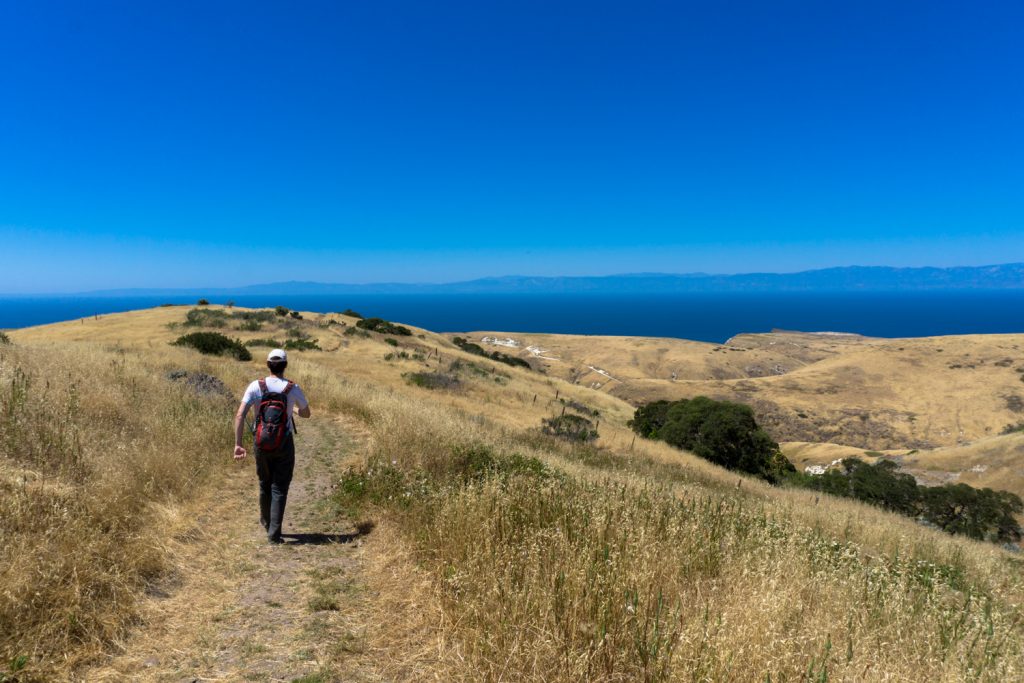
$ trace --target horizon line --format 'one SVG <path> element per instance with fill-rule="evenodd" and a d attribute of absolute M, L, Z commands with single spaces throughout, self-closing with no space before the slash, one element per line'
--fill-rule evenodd
<path fill-rule="evenodd" d="M 619 278 L 729 278 L 749 276 L 792 276 L 833 271 L 852 270 L 927 271 L 980 270 L 1018 266 L 1024 267 L 1024 262 L 1013 261 L 973 266 L 907 266 L 857 265 L 833 266 L 792 271 L 755 271 L 724 273 L 711 273 L 702 271 L 684 272 L 639 272 L 611 273 L 599 275 L 533 275 L 511 274 L 487 276 L 463 280 L 455 280 L 440 282 L 411 282 L 389 281 L 363 282 L 333 282 L 314 280 L 284 280 L 269 282 L 255 282 L 241 285 L 211 286 L 197 285 L 170 287 L 112 287 L 79 291 L 12 293 L 0 293 L 0 297 L 21 298 L 40 296 L 58 297 L 88 296 L 120 292 L 150 291 L 155 293 L 164 292 L 231 291 L 280 285 L 310 285 L 340 287 L 443 287 L 504 280 L 595 280 Z"/>

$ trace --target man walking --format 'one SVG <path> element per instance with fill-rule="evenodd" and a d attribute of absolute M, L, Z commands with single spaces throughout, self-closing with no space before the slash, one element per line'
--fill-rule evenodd
<path fill-rule="evenodd" d="M 246 458 L 246 451 L 242 445 L 242 430 L 249 407 L 255 407 L 254 428 L 254 454 L 259 482 L 260 519 L 271 543 L 281 543 L 282 522 L 295 462 L 293 409 L 298 406 L 298 415 L 304 418 L 311 417 L 307 399 L 298 385 L 285 379 L 284 372 L 287 366 L 287 355 L 283 349 L 275 349 L 268 354 L 267 366 L 272 375 L 252 382 L 247 388 L 235 417 L 235 436 L 234 459 L 239 460 Z"/>

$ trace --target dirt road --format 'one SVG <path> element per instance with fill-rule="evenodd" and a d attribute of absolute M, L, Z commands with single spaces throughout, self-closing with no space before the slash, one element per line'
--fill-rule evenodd
<path fill-rule="evenodd" d="M 330 512 L 327 500 L 332 484 L 345 467 L 360 461 L 367 440 L 357 422 L 319 417 L 299 424 L 296 471 L 289 495 L 282 546 L 269 545 L 258 522 L 257 483 L 252 458 L 242 461 L 207 499 L 194 520 L 171 519 L 167 522 L 183 529 L 166 549 L 173 560 L 173 572 L 146 596 L 141 621 L 108 664 L 82 673 L 82 681 L 305 681 L 381 681 L 365 651 L 367 594 L 362 578 L 365 535 Z"/>

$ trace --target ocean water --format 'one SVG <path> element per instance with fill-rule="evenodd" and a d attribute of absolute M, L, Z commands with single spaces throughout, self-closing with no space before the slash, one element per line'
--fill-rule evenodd
<path fill-rule="evenodd" d="M 537 332 L 672 337 L 721 343 L 742 332 L 766 332 L 775 329 L 856 333 L 870 336 L 899 337 L 959 334 L 1024 332 L 1024 290 L 963 292 L 777 293 L 638 295 L 425 295 L 231 296 L 238 306 L 261 307 L 283 305 L 293 309 L 327 312 L 351 308 L 367 316 L 376 316 L 441 332 L 480 331 Z M 0 299 L 0 328 L 16 328 L 154 306 L 164 303 L 193 304 L 196 297 L 25 297 Z"/>

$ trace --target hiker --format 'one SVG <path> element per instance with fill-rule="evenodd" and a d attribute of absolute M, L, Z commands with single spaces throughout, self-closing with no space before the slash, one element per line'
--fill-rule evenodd
<path fill-rule="evenodd" d="M 235 417 L 235 437 L 234 460 L 243 460 L 247 453 L 242 444 L 242 427 L 250 407 L 255 407 L 253 428 L 254 436 L 254 454 L 260 489 L 260 520 L 271 543 L 282 543 L 281 532 L 288 490 L 292 478 L 295 460 L 294 439 L 295 429 L 293 411 L 297 405 L 299 417 L 309 418 L 311 414 L 307 399 L 298 385 L 285 379 L 284 372 L 287 366 L 287 355 L 283 349 L 274 349 L 268 355 L 267 366 L 272 374 L 266 378 L 253 381 L 246 390 Z"/>

